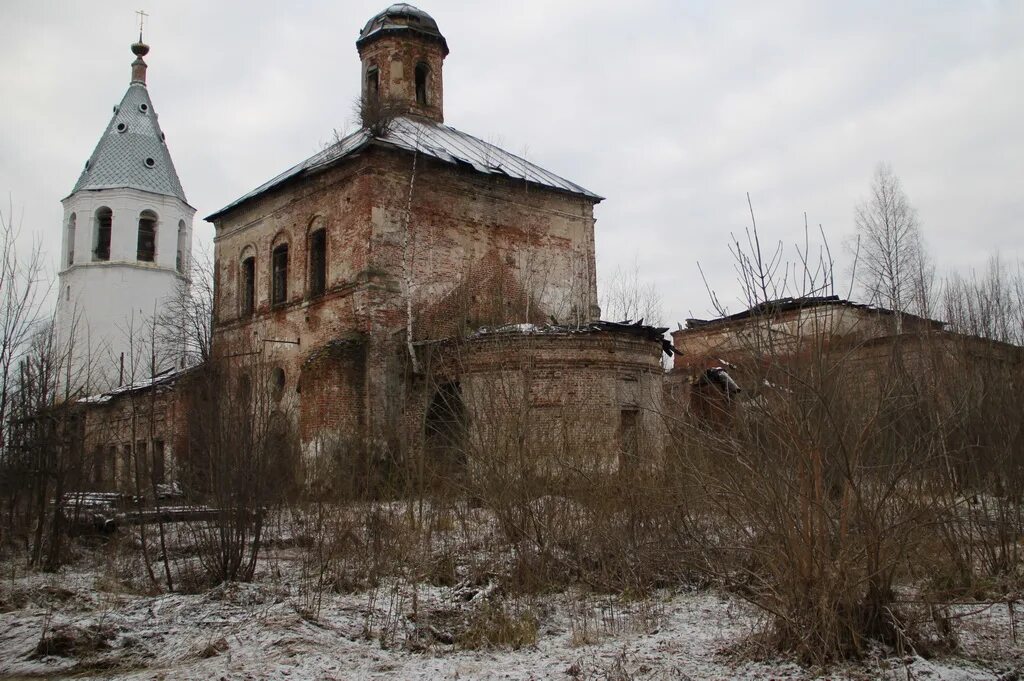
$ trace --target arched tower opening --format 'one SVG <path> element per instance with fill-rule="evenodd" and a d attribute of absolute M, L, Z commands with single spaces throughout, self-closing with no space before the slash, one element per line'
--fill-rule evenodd
<path fill-rule="evenodd" d="M 184 273 L 188 266 L 188 232 L 186 224 L 184 220 L 179 220 L 178 224 L 176 258 L 176 270 L 180 273 Z"/>
<path fill-rule="evenodd" d="M 77 218 L 76 213 L 72 213 L 69 218 L 67 228 L 66 242 L 67 250 L 67 261 L 65 265 L 70 266 L 74 264 L 75 243 L 76 233 L 76 226 Z"/>
<path fill-rule="evenodd" d="M 93 261 L 109 261 L 111 244 L 113 212 L 109 207 L 101 207 L 95 211 L 94 225 L 93 248 Z"/>
<path fill-rule="evenodd" d="M 155 212 L 149 209 L 141 211 L 138 222 L 137 247 L 137 260 L 143 262 L 154 262 L 156 251 L 156 234 L 158 218 Z"/>

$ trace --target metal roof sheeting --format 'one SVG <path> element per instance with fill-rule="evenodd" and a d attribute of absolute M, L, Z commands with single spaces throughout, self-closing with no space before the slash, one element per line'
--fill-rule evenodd
<path fill-rule="evenodd" d="M 175 197 L 187 202 L 181 185 L 159 126 L 157 116 L 145 85 L 132 82 L 87 163 L 72 192 L 117 188 L 132 188 Z M 147 165 L 147 159 L 152 159 L 152 166 Z"/>
<path fill-rule="evenodd" d="M 311 173 L 340 161 L 372 143 L 423 154 L 451 164 L 470 167 L 479 173 L 505 176 L 557 190 L 585 196 L 595 202 L 602 201 L 603 197 L 496 146 L 449 126 L 423 119 L 408 117 L 399 117 L 391 121 L 384 136 L 374 137 L 367 128 L 362 129 L 275 177 L 206 218 L 211 221 L 234 208 L 300 175 Z"/>

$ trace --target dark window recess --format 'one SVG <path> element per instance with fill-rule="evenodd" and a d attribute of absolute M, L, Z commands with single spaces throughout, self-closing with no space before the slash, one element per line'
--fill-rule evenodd
<path fill-rule="evenodd" d="M 459 383 L 447 383 L 441 385 L 435 393 L 425 415 L 425 448 L 427 456 L 428 472 L 440 479 L 455 477 L 463 471 L 466 463 L 465 450 L 466 424 L 466 412 Z"/>
<path fill-rule="evenodd" d="M 367 70 L 366 79 L 366 93 L 368 97 L 374 98 L 378 96 L 379 90 L 379 73 L 377 67 L 373 67 Z"/>
<path fill-rule="evenodd" d="M 283 395 L 286 383 L 286 379 L 284 371 L 281 367 L 275 367 L 272 372 L 271 381 L 271 388 L 272 396 L 275 401 L 279 401 Z"/>
<path fill-rule="evenodd" d="M 110 259 L 111 232 L 112 230 L 112 211 L 108 208 L 100 208 L 96 214 L 96 236 L 93 254 L 94 260 L 101 261 L 106 261 Z"/>
<path fill-rule="evenodd" d="M 287 298 L 288 258 L 288 244 L 281 244 L 273 250 L 272 259 L 272 304 L 276 305 L 286 302 Z"/>
<path fill-rule="evenodd" d="M 241 315 L 251 315 L 255 308 L 255 257 L 248 257 L 242 261 L 241 272 Z"/>
<path fill-rule="evenodd" d="M 153 440 L 153 454 L 152 470 L 153 480 L 154 484 L 163 484 L 165 481 L 165 469 L 164 446 L 163 440 Z"/>
<path fill-rule="evenodd" d="M 136 442 L 134 466 L 135 464 L 134 476 L 137 483 L 146 484 L 145 472 L 148 468 L 147 461 L 148 451 L 147 442 L 144 440 L 139 440 Z"/>
<path fill-rule="evenodd" d="M 635 468 L 639 452 L 639 426 L 638 411 L 634 409 L 625 409 L 620 412 L 620 426 L 619 430 L 620 442 L 620 470 L 629 470 Z"/>
<path fill-rule="evenodd" d="M 120 482 L 124 485 L 130 485 L 133 481 L 135 468 L 133 464 L 133 452 L 131 444 L 127 444 L 122 447 L 123 454 L 121 479 Z"/>
<path fill-rule="evenodd" d="M 67 261 L 68 267 L 74 263 L 74 252 L 76 233 L 76 214 L 72 213 L 69 220 L 68 229 L 68 252 Z"/>
<path fill-rule="evenodd" d="M 326 233 L 325 229 L 318 229 L 311 234 L 309 248 L 309 265 L 310 269 L 309 278 L 310 295 L 314 297 L 323 294 L 326 288 L 326 273 L 327 257 Z"/>
<path fill-rule="evenodd" d="M 106 450 L 102 445 L 97 445 L 94 452 L 93 469 L 93 484 L 97 486 L 101 486 L 106 483 L 105 476 L 106 465 L 105 467 Z"/>
<path fill-rule="evenodd" d="M 143 211 L 138 222 L 137 255 L 137 260 L 145 262 L 153 262 L 155 257 L 156 221 L 157 223 L 156 215 L 150 211 Z"/>
<path fill-rule="evenodd" d="M 179 273 L 184 273 L 186 264 L 184 254 L 186 249 L 187 235 L 187 231 L 186 226 L 183 220 L 180 220 L 178 224 L 177 245 L 176 268 Z"/>
<path fill-rule="evenodd" d="M 424 63 L 418 63 L 415 69 L 415 79 L 416 101 L 421 106 L 426 106 L 429 104 L 428 99 L 428 85 L 429 67 Z"/>

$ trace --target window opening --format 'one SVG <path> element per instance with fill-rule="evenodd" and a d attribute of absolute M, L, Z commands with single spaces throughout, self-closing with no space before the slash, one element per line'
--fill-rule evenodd
<path fill-rule="evenodd" d="M 619 429 L 620 445 L 620 470 L 628 471 L 635 468 L 639 452 L 639 426 L 638 409 L 622 409 L 620 413 L 620 425 Z"/>
<path fill-rule="evenodd" d="M 429 104 L 428 99 L 428 82 L 429 68 L 426 63 L 417 63 L 415 70 L 415 78 L 416 100 L 420 106 L 426 106 Z"/>
<path fill-rule="evenodd" d="M 102 486 L 105 482 L 105 465 L 106 449 L 101 445 L 97 445 L 94 452 L 93 469 L 93 484 L 97 486 Z"/>
<path fill-rule="evenodd" d="M 165 469 L 164 446 L 164 441 L 158 439 L 153 441 L 153 455 L 152 472 L 154 484 L 163 484 L 165 481 Z"/>
<path fill-rule="evenodd" d="M 439 482 L 457 477 L 464 469 L 465 463 L 466 412 L 459 383 L 451 382 L 439 386 L 428 407 L 425 417 L 425 446 L 429 473 L 435 476 L 435 481 Z"/>
<path fill-rule="evenodd" d="M 110 252 L 112 225 L 112 213 L 111 209 L 105 207 L 97 210 L 96 215 L 96 237 L 94 243 L 93 260 L 100 261 L 108 261 L 110 258 Z"/>
<path fill-rule="evenodd" d="M 155 247 L 157 216 L 154 212 L 147 210 L 141 213 L 138 223 L 137 254 L 137 260 L 145 262 L 153 262 L 155 258 Z"/>
<path fill-rule="evenodd" d="M 314 297 L 323 294 L 326 288 L 326 229 L 318 229 L 311 234 L 309 250 L 310 266 L 310 295 Z"/>
<path fill-rule="evenodd" d="M 375 98 L 379 95 L 379 72 L 377 67 L 371 67 L 367 70 L 366 77 L 366 93 L 368 97 Z"/>
<path fill-rule="evenodd" d="M 286 382 L 285 371 L 280 367 L 275 367 L 272 372 L 271 382 L 272 396 L 275 401 L 279 401 L 283 395 Z"/>
<path fill-rule="evenodd" d="M 147 468 L 148 443 L 144 440 L 137 440 L 135 452 L 135 470 L 136 480 L 145 484 L 146 478 L 144 473 Z"/>
<path fill-rule="evenodd" d="M 68 251 L 67 256 L 67 265 L 69 266 L 74 263 L 74 254 L 76 231 L 76 222 L 77 218 L 75 213 L 72 213 L 69 219 L 67 234 L 67 247 Z"/>
<path fill-rule="evenodd" d="M 187 264 L 185 258 L 187 235 L 187 229 L 184 221 L 180 220 L 178 224 L 177 247 L 176 266 L 177 272 L 184 273 Z"/>
<path fill-rule="evenodd" d="M 241 304 L 241 314 L 248 315 L 252 314 L 254 310 L 255 286 L 255 257 L 248 257 L 242 261 Z"/>
<path fill-rule="evenodd" d="M 273 249 L 272 260 L 272 304 L 282 304 L 287 300 L 288 252 L 288 244 L 282 244 Z"/>

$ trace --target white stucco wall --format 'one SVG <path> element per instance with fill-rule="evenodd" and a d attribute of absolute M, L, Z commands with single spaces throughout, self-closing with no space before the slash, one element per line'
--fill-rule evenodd
<path fill-rule="evenodd" d="M 64 199 L 64 217 L 62 225 L 60 287 L 56 317 L 57 337 L 70 353 L 69 369 L 62 372 L 70 381 L 71 391 L 100 392 L 118 385 L 121 379 L 121 356 L 124 355 L 124 381 L 138 380 L 150 376 L 152 349 L 150 321 L 155 311 L 160 311 L 184 281 L 191 254 L 193 208 L 177 198 L 130 189 L 81 191 Z M 155 262 L 137 261 L 138 218 L 145 209 L 157 214 Z M 93 252 L 96 236 L 96 212 L 105 206 L 113 211 L 109 261 L 96 261 Z M 157 347 L 157 371 L 169 368 L 181 362 L 177 347 Z M 179 221 L 185 224 L 180 272 L 178 271 Z M 73 263 L 68 261 L 71 245 L 69 223 L 73 213 L 75 218 Z"/>

